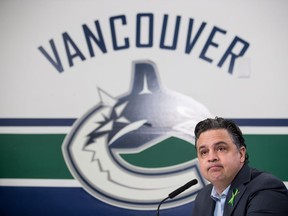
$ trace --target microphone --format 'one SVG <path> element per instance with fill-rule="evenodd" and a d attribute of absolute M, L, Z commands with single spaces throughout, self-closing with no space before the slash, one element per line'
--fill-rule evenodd
<path fill-rule="evenodd" d="M 175 197 L 186 190 L 187 189 L 194 185 L 195 185 L 199 182 L 198 181 L 197 179 L 194 179 L 190 181 L 184 185 L 175 190 L 168 195 L 168 197 L 167 197 L 160 202 L 157 209 L 157 216 L 159 216 L 159 212 L 161 204 L 165 201 L 170 198 L 171 199 Z"/>
<path fill-rule="evenodd" d="M 198 180 L 196 179 L 194 179 L 190 181 L 184 185 L 180 187 L 174 191 L 169 194 L 168 197 L 171 199 L 178 195 L 187 189 L 194 185 L 198 183 Z"/>

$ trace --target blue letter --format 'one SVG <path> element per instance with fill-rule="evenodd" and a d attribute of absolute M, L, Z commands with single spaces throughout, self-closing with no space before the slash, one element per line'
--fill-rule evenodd
<path fill-rule="evenodd" d="M 230 59 L 229 70 L 228 70 L 232 75 L 233 71 L 234 65 L 236 58 L 243 56 L 247 50 L 249 46 L 249 43 L 236 36 L 226 51 L 222 58 L 219 62 L 217 66 L 219 67 L 223 67 L 222 66 L 230 54 L 231 56 L 231 61 Z M 236 54 L 232 52 L 233 49 L 239 41 L 240 44 L 241 42 L 243 46 L 242 49 L 239 54 Z"/>
<path fill-rule="evenodd" d="M 73 66 L 73 58 L 78 57 L 80 57 L 82 61 L 86 59 L 85 58 L 83 54 L 82 54 L 80 50 L 73 41 L 68 34 L 69 33 L 63 33 L 62 35 L 65 46 L 65 48 L 69 64 L 70 67 Z M 76 53 L 72 55 L 69 48 L 69 43 L 72 46 L 75 52 Z"/>
<path fill-rule="evenodd" d="M 211 63 L 212 63 L 213 60 L 209 58 L 206 56 L 205 55 L 209 47 L 209 46 L 213 46 L 217 48 L 218 46 L 218 44 L 213 41 L 214 35 L 215 37 L 216 32 L 220 32 L 224 34 L 226 34 L 226 31 L 219 29 L 221 28 L 214 27 L 212 30 L 212 31 L 202 51 L 203 52 L 201 52 L 199 57 Z"/>
<path fill-rule="evenodd" d="M 206 25 L 206 23 L 205 22 L 201 24 L 201 25 L 195 36 L 195 37 L 191 42 L 190 44 L 190 42 L 193 26 L 193 24 L 194 20 L 192 19 L 189 20 L 189 25 L 187 37 L 185 53 L 189 54 L 193 48 L 198 39 L 201 34 L 203 30 Z"/>
<path fill-rule="evenodd" d="M 136 47 L 152 47 L 153 45 L 153 14 L 137 14 L 137 18 L 136 39 Z M 141 43 L 141 18 L 143 17 L 147 17 L 149 20 L 148 39 L 148 43 L 146 44 Z"/>
<path fill-rule="evenodd" d="M 59 56 L 58 52 L 54 43 L 53 39 L 52 38 L 49 42 L 53 52 L 55 58 L 55 62 L 42 46 L 38 47 L 38 48 L 41 52 L 48 60 L 56 69 L 59 73 L 63 72 L 64 70 L 60 59 Z"/>
<path fill-rule="evenodd" d="M 125 49 L 129 48 L 129 42 L 128 38 L 125 38 L 124 41 L 125 42 L 123 46 L 119 46 L 117 42 L 117 40 L 115 28 L 115 20 L 120 19 L 122 22 L 122 24 L 126 25 L 126 17 L 123 15 L 119 15 L 121 16 L 111 17 L 110 20 L 110 24 L 112 39 L 114 51 L 115 50 Z"/>
<path fill-rule="evenodd" d="M 172 46 L 169 47 L 169 46 L 164 45 L 165 40 L 166 32 L 167 25 L 168 15 L 165 15 L 164 17 L 162 29 L 161 35 L 160 48 L 167 49 L 175 50 L 177 45 L 178 36 L 180 24 L 180 21 L 181 17 L 179 16 L 177 16 L 175 29 L 174 32 L 173 42 Z"/>
<path fill-rule="evenodd" d="M 92 47 L 91 38 L 92 38 L 95 43 L 96 43 L 103 53 L 105 53 L 107 52 L 104 40 L 102 34 L 99 22 L 97 21 L 95 21 L 95 25 L 98 35 L 99 39 L 95 37 L 88 27 L 84 24 L 85 25 L 82 25 L 86 41 L 88 46 L 89 52 L 91 57 L 95 56 L 94 51 Z"/>

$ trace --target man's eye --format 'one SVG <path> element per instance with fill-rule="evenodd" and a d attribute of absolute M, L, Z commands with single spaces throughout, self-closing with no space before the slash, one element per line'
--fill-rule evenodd
<path fill-rule="evenodd" d="M 207 154 L 207 151 L 200 151 L 200 153 L 203 157 L 204 156 Z"/>
<path fill-rule="evenodd" d="M 225 147 L 221 147 L 221 146 L 216 149 L 219 151 L 223 151 L 227 149 Z"/>

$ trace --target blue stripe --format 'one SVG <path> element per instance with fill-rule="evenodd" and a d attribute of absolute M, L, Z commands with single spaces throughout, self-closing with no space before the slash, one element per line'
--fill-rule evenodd
<path fill-rule="evenodd" d="M 73 124 L 76 120 L 75 118 L 0 118 L 0 127 L 7 127 L 11 126 L 16 127 L 23 127 L 36 126 L 55 127 L 72 126 Z M 288 119 L 271 119 L 265 118 L 261 119 L 245 118 L 242 119 L 230 118 L 232 120 L 240 126 L 262 127 L 287 127 L 288 125 Z"/>
<path fill-rule="evenodd" d="M 12 127 L 18 126 L 22 127 L 23 126 L 27 127 L 32 126 L 43 126 L 48 127 L 50 126 L 55 127 L 60 126 L 58 127 L 67 126 L 72 126 L 76 119 L 70 118 L 46 118 L 1 118 L 0 121 L 0 126 L 5 127 L 14 126 Z"/>
<path fill-rule="evenodd" d="M 157 207 L 153 210 L 147 211 L 131 210 L 115 207 L 102 202 L 93 197 L 81 188 L 66 188 L 34 187 L 0 187 L 0 215 L 6 216 L 17 216 L 21 215 L 36 216 L 40 215 L 43 216 L 61 216 L 65 215 L 74 216 L 109 216 L 113 215 L 122 216 L 155 216 Z M 160 209 L 160 215 L 170 216 L 181 215 L 191 215 L 194 202 L 193 202 L 181 206 L 169 209 Z"/>
<path fill-rule="evenodd" d="M 248 126 L 255 127 L 259 126 L 266 127 L 287 127 L 288 125 L 288 119 L 267 119 L 269 118 L 261 119 L 252 119 L 245 118 L 241 119 L 230 119 L 232 120 L 237 124 L 240 126 Z"/>

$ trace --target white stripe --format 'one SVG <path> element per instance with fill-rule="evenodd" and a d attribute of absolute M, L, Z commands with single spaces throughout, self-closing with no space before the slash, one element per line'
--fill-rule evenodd
<path fill-rule="evenodd" d="M 44 127 L 40 126 L 42 127 L 0 127 L 0 133 L 13 134 L 18 134 L 16 133 L 23 134 L 66 134 L 70 132 L 72 127 L 72 126 L 66 127 L 68 126 L 58 127 Z M 240 127 L 244 135 L 245 134 L 288 134 L 288 127 L 246 127 L 242 126 L 244 127 Z"/>
<path fill-rule="evenodd" d="M 55 179 L 0 179 L 0 186 L 5 186 L 32 187 L 82 187 L 80 183 L 76 180 L 72 179 L 71 180 Z M 288 181 L 283 181 L 287 188 L 288 190 Z"/>
<path fill-rule="evenodd" d="M 247 134 L 279 134 L 288 134 L 288 127 L 240 127 L 241 130 L 244 135 Z"/>
<path fill-rule="evenodd" d="M 71 128 L 72 127 L 42 127 L 38 126 L 40 127 L 0 127 L 0 133 L 11 134 L 66 134 L 70 132 Z"/>
<path fill-rule="evenodd" d="M 73 180 L 54 179 L 0 179 L 0 186 L 7 186 L 26 187 L 81 187 L 80 183 L 76 180 L 72 179 Z"/>

